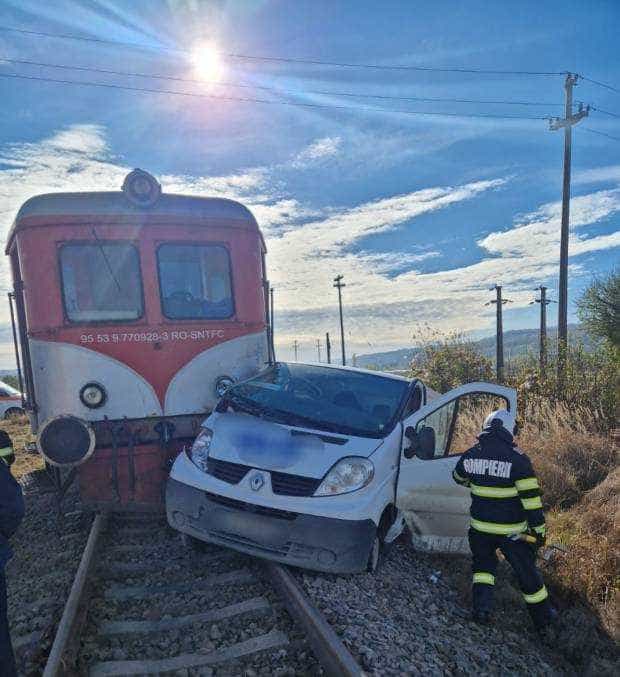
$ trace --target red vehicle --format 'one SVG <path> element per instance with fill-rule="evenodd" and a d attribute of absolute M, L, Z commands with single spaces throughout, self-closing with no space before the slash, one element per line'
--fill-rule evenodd
<path fill-rule="evenodd" d="M 71 476 L 78 474 L 82 502 L 94 507 L 149 508 L 160 506 L 170 461 L 191 438 L 220 395 L 232 382 L 251 376 L 273 357 L 269 331 L 264 241 L 253 215 L 242 204 L 226 199 L 163 194 L 157 181 L 147 173 L 136 169 L 126 177 L 122 191 L 48 194 L 30 198 L 19 210 L 7 241 L 15 289 L 10 295 L 18 365 L 25 402 L 40 453 L 55 468 L 72 469 Z"/>

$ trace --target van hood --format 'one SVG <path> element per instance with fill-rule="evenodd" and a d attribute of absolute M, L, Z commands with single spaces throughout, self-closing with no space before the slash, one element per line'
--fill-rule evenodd
<path fill-rule="evenodd" d="M 255 468 L 317 478 L 323 478 L 329 469 L 341 458 L 349 456 L 369 456 L 383 443 L 381 439 L 358 437 L 284 425 L 263 420 L 247 414 L 237 413 L 213 413 L 204 424 L 214 432 L 209 451 L 209 457 Z"/>

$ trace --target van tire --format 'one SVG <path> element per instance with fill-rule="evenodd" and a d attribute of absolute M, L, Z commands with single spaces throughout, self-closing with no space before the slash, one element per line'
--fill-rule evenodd
<path fill-rule="evenodd" d="M 382 551 L 383 545 L 377 531 L 370 548 L 366 570 L 370 573 L 376 573 L 380 566 L 382 559 Z"/>
<path fill-rule="evenodd" d="M 4 415 L 4 420 L 8 420 L 22 416 L 24 414 L 24 410 L 19 407 L 11 407 L 7 409 Z"/>

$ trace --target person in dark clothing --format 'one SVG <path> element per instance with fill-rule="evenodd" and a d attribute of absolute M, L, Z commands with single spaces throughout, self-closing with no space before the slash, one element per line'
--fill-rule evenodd
<path fill-rule="evenodd" d="M 530 460 L 515 444 L 516 424 L 513 414 L 505 410 L 493 411 L 486 419 L 477 444 L 461 456 L 453 472 L 453 479 L 459 484 L 469 487 L 472 496 L 469 542 L 473 557 L 473 577 L 472 596 L 474 621 L 489 623 L 493 600 L 493 593 L 497 563 L 496 549 L 500 550 L 515 572 L 531 618 L 537 630 L 542 630 L 549 624 L 553 613 L 542 577 L 536 565 L 536 551 L 545 542 L 546 528 L 541 499 L 541 491 Z"/>
<path fill-rule="evenodd" d="M 5 566 L 12 555 L 9 540 L 17 529 L 24 515 L 24 503 L 20 485 L 11 474 L 10 467 L 15 458 L 10 438 L 5 431 L 0 431 L 0 676 L 5 677 L 13 677 L 17 674 L 9 630 L 7 614 L 7 593 L 5 571 Z"/>

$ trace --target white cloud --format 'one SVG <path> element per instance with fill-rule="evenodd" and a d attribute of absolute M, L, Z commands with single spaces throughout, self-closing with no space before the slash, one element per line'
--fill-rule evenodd
<path fill-rule="evenodd" d="M 335 156 L 341 147 L 342 141 L 341 137 L 324 137 L 318 139 L 296 155 L 291 164 L 295 168 L 304 168 L 314 164 L 318 161 Z"/>
<path fill-rule="evenodd" d="M 493 309 L 485 306 L 491 285 L 501 283 L 508 287 L 513 307 L 525 307 L 532 298 L 532 286 L 557 273 L 560 203 L 545 204 L 530 213 L 517 217 L 509 229 L 498 229 L 477 241 L 484 257 L 471 265 L 429 273 L 420 272 L 421 262 L 440 256 L 440 242 L 428 251 L 404 248 L 384 252 L 365 249 L 364 238 L 404 227 L 414 232 L 422 227 L 416 218 L 471 200 L 510 185 L 504 177 L 452 186 L 437 186 L 367 201 L 351 208 L 315 209 L 286 194 L 277 176 L 283 166 L 251 168 L 227 176 L 201 176 L 165 175 L 160 178 L 165 191 L 224 196 L 242 200 L 255 214 L 267 238 L 269 277 L 276 290 L 276 324 L 278 345 L 289 350 L 293 338 L 314 344 L 315 338 L 337 329 L 337 296 L 331 281 L 338 272 L 345 276 L 345 325 L 351 352 L 406 345 L 416 325 L 428 322 L 440 328 L 480 329 L 493 323 Z M 9 145 L 2 150 L 0 160 L 6 169 L 0 170 L 0 211 L 4 216 L 5 235 L 18 205 L 34 194 L 53 191 L 118 189 L 129 168 L 114 163 L 103 128 L 92 125 L 75 125 L 37 143 Z M 570 256 L 611 248 L 620 245 L 620 231 L 588 238 L 583 228 L 620 212 L 620 188 L 579 196 L 572 200 Z M 297 154 L 286 167 L 293 170 L 303 155 L 309 164 L 342 152 L 338 137 L 324 137 Z M 0 265 L 0 285 L 8 287 L 7 262 Z"/>
<path fill-rule="evenodd" d="M 612 165 L 574 172 L 572 179 L 573 184 L 577 185 L 581 184 L 602 183 L 612 182 L 616 183 L 620 183 L 620 165 Z"/>

